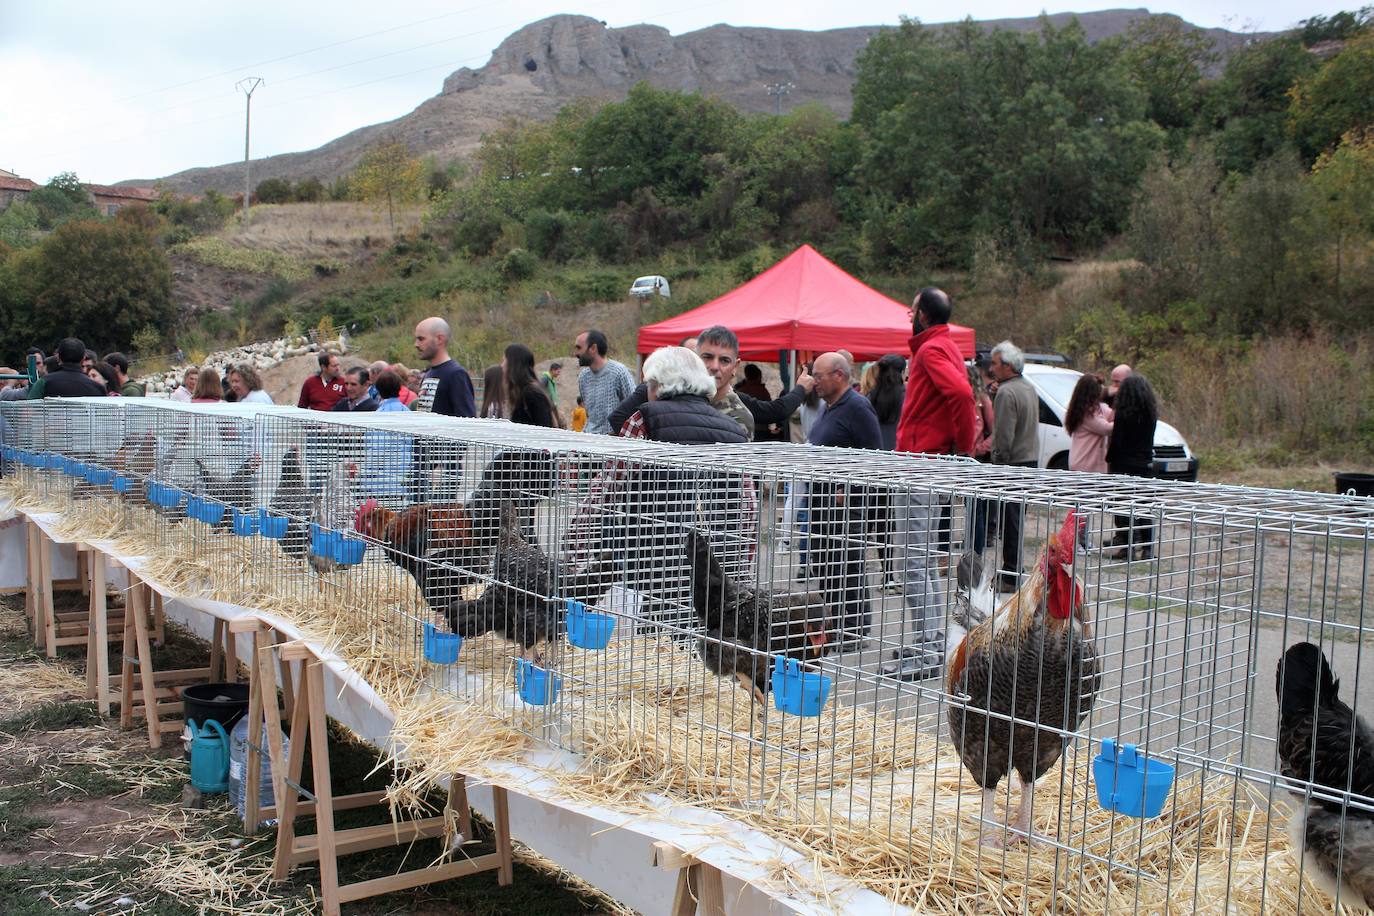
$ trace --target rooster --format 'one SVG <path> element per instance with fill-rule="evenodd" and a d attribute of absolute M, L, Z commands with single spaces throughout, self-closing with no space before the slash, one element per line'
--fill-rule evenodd
<path fill-rule="evenodd" d="M 1304 641 L 1289 648 L 1277 665 L 1276 688 L 1279 704 L 1278 754 L 1282 776 L 1297 782 L 1298 808 L 1289 824 L 1294 847 L 1302 850 L 1302 869 L 1317 885 L 1348 907 L 1369 907 L 1374 901 L 1374 813 L 1341 802 L 1307 797 L 1306 785 L 1310 783 L 1314 791 L 1374 797 L 1374 732 L 1338 695 L 1339 683 L 1320 648 Z"/>
<path fill-rule="evenodd" d="M 553 461 L 543 453 L 504 452 L 496 456 L 467 502 L 413 504 L 398 512 L 380 506 L 376 499 L 366 499 L 354 514 L 354 530 L 382 544 L 386 558 L 411 575 L 430 609 L 435 613 L 444 613 L 463 587 L 480 581 L 475 571 L 487 569 L 501 530 L 502 506 L 509 501 L 515 508 L 522 539 L 534 543 L 532 518 L 537 497 L 551 492 L 553 484 Z"/>
<path fill-rule="evenodd" d="M 453 601 L 446 612 L 451 631 L 468 639 L 492 631 L 521 646 L 520 656 L 525 659 L 532 648 L 556 638 L 562 631 L 560 609 L 564 598 L 591 604 L 610 588 L 615 572 L 614 564 L 608 555 L 600 556 L 579 572 L 558 562 L 524 538 L 519 514 L 513 502 L 505 502 L 500 509 L 500 528 L 493 561 L 492 581 L 478 598 Z M 542 652 L 535 651 L 535 663 L 542 663 Z"/>
<path fill-rule="evenodd" d="M 699 623 L 706 629 L 697 647 L 706 667 L 720 678 L 734 676 L 764 709 L 771 684 L 772 655 L 780 655 L 801 661 L 809 668 L 832 648 L 830 621 L 815 596 L 749 588 L 732 582 L 711 550 L 706 536 L 689 530 L 688 543 L 692 564 L 692 602 Z"/>
<path fill-rule="evenodd" d="M 1081 587 L 1071 572 L 1080 518 L 1070 511 L 1059 534 L 1046 545 L 1026 583 L 989 618 L 965 621 L 971 625 L 962 639 L 954 634 L 947 664 L 946 687 L 948 694 L 965 701 L 950 704 L 947 714 L 950 735 L 962 761 L 983 790 L 985 816 L 992 811 L 997 785 L 1014 768 L 1021 780 L 1019 807 L 1012 828 L 1028 837 L 1034 783 L 1061 758 L 1071 733 L 1091 711 L 1100 680 L 1091 623 L 1084 607 Z M 989 845 L 1001 845 L 1007 835 L 987 831 L 982 840 Z M 973 602 L 962 607 L 971 618 L 978 613 Z"/>

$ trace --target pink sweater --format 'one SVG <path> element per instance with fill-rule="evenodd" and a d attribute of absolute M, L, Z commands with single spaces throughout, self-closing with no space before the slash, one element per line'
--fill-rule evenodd
<path fill-rule="evenodd" d="M 1088 415 L 1071 435 L 1069 469 L 1075 471 L 1106 473 L 1108 469 L 1106 458 L 1108 442 L 1113 425 L 1112 420 L 1112 410 L 1102 403 L 1095 414 Z"/>

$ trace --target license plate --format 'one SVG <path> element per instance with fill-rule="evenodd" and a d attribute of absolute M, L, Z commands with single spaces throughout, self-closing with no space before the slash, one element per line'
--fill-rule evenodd
<path fill-rule="evenodd" d="M 1165 463 L 1165 471 L 1169 473 L 1183 473 L 1188 471 L 1189 467 L 1189 463 L 1186 459 L 1181 461 L 1169 461 Z"/>

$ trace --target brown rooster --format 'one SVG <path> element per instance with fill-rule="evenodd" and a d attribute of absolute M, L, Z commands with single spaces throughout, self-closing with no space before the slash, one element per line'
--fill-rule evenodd
<path fill-rule="evenodd" d="M 534 541 L 532 520 L 537 497 L 552 491 L 553 461 L 544 453 L 508 451 L 496 455 L 467 502 L 417 503 L 398 512 L 380 506 L 374 498 L 364 501 L 354 514 L 354 530 L 382 543 L 384 554 L 391 562 L 411 575 L 433 614 L 446 614 L 451 604 L 460 597 L 461 587 L 482 581 L 480 576 L 487 572 L 501 532 L 502 509 L 507 502 L 515 506 L 521 535 L 528 541 Z"/>
<path fill-rule="evenodd" d="M 1080 587 L 1071 572 L 1080 519 L 1071 511 L 1058 535 L 1047 544 L 1025 584 L 988 619 L 965 622 L 971 626 L 961 641 L 952 636 L 946 679 L 947 693 L 961 701 L 950 704 L 947 714 L 950 735 L 962 761 L 984 792 L 984 817 L 991 813 L 998 783 L 1013 768 L 1021 780 L 1019 807 L 1012 828 L 1029 837 L 1034 783 L 1060 759 L 1071 734 L 1091 711 L 1100 679 L 1091 626 Z M 1009 835 L 987 831 L 982 838 L 990 845 L 1001 845 Z"/>

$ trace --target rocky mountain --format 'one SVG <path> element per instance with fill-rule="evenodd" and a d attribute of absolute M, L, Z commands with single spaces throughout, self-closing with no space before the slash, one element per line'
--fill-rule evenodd
<path fill-rule="evenodd" d="M 747 112 L 786 110 L 807 102 L 820 102 L 843 117 L 849 115 L 856 55 L 882 26 L 857 27 L 817 32 L 718 25 L 677 36 L 653 24 L 610 29 L 604 22 L 578 15 L 558 15 L 527 25 L 504 39 L 481 69 L 462 68 L 445 79 L 441 92 L 401 118 L 356 130 L 313 150 L 269 157 L 253 161 L 254 182 L 273 177 L 297 180 L 313 176 L 328 181 L 350 171 L 368 145 L 384 138 L 402 139 L 416 154 L 433 154 L 442 160 L 468 155 L 478 146 L 481 136 L 509 117 L 545 119 L 575 97 L 623 98 L 634 84 L 643 80 L 659 88 L 700 92 L 720 98 Z M 234 192 L 243 178 L 241 162 L 191 169 L 160 179 L 165 186 L 182 193 L 197 193 L 209 187 Z M 1138 20 L 1154 15 L 1143 9 L 1090 12 L 1076 15 L 1091 41 L 1119 35 Z M 1245 42 L 1266 36 L 1207 29 L 1222 56 Z M 1039 18 L 987 20 L 983 27 L 1025 31 L 1039 29 Z M 1065 26 L 1074 14 L 1058 14 L 1048 17 L 1057 27 Z M 133 179 L 127 184 L 152 184 L 152 179 Z"/>

